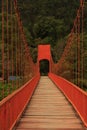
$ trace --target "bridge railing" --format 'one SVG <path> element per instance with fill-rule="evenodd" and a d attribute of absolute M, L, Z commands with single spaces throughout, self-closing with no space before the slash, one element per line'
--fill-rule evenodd
<path fill-rule="evenodd" d="M 63 44 L 66 44 L 62 51 L 62 53 L 60 57 L 60 58 L 56 64 L 55 65 L 53 61 L 52 60 L 51 58 L 51 72 L 61 76 L 62 77 L 66 78 L 66 79 L 80 87 L 84 89 L 85 91 L 87 88 L 87 75 L 86 77 L 87 68 L 86 64 L 87 62 L 87 58 L 86 51 L 87 53 L 86 38 L 86 34 L 85 25 L 86 27 L 85 19 L 86 13 L 85 15 L 86 11 L 85 13 L 86 6 L 84 2 L 86 1 L 82 0 L 79 0 L 79 4 L 80 4 L 78 9 L 77 10 L 76 16 L 73 22 L 73 26 L 71 30 L 71 31 L 67 37 L 66 41 L 64 41 L 65 43 Z"/>
<path fill-rule="evenodd" d="M 1 8 L 0 9 L 0 23 L 1 21 L 0 28 L 1 31 L 0 42 L 1 40 L 0 45 L 0 101 L 17 89 L 21 87 L 23 85 L 28 81 L 34 77 L 38 71 L 38 64 L 35 64 L 33 61 L 31 54 L 30 55 L 29 43 L 28 43 L 25 35 L 23 26 L 22 21 L 20 15 L 19 9 L 17 5 L 17 0 L 1 0 L 0 3 Z"/>
<path fill-rule="evenodd" d="M 51 79 L 57 86 L 64 94 L 74 107 L 77 112 L 85 125 L 87 128 L 87 93 L 82 90 L 78 87 L 72 83 L 68 81 L 63 78 L 56 75 L 52 73 L 49 73 L 49 76 Z"/>
<path fill-rule="evenodd" d="M 32 95 L 38 82 L 40 77 L 39 72 L 38 74 L 24 85 L 18 90 L 17 90 L 13 93 L 4 99 L 0 102 L 0 130 L 12 130 L 12 129 L 19 118 L 26 107 L 27 104 L 31 98 Z"/>

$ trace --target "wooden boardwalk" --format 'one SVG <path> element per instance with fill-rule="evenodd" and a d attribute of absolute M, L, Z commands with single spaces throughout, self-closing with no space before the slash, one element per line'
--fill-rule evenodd
<path fill-rule="evenodd" d="M 42 76 L 40 80 L 36 90 L 35 91 L 33 96 L 24 113 L 20 119 L 15 129 L 18 130 L 85 130 L 85 129 L 79 117 L 71 105 L 60 91 L 50 79 L 46 76 Z"/>

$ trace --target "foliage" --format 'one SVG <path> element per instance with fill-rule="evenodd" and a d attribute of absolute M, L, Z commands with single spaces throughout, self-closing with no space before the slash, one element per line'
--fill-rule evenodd
<path fill-rule="evenodd" d="M 79 4 L 79 0 L 60 0 L 43 0 L 45 1 L 40 0 L 36 1 L 37 0 L 28 0 L 22 1 L 24 0 L 19 0 L 18 3 L 18 4 L 20 11 L 21 16 L 23 23 L 24 26 L 26 27 L 30 34 L 34 42 L 32 43 L 34 44 L 33 46 L 35 47 L 42 42 L 46 42 L 47 44 L 49 41 L 53 48 L 56 42 L 57 41 L 67 35 L 70 31 L 72 27 L 73 23 L 73 19 L 75 18 L 77 9 Z M 40 40 L 37 45 L 36 40 L 36 39 L 40 39 Z M 28 44 L 31 46 L 32 42 Z M 27 37 L 28 39 L 30 38 L 28 37 Z"/>
<path fill-rule="evenodd" d="M 2 95 L 4 92 L 4 97 L 8 96 L 8 94 L 11 94 L 14 90 L 18 89 L 16 87 L 12 87 L 12 83 L 11 82 L 9 83 L 4 83 L 4 85 L 1 81 L 0 83 L 0 102 L 3 98 L 3 95 Z M 16 86 L 16 85 L 15 84 L 15 86 Z"/>
<path fill-rule="evenodd" d="M 34 26 L 35 37 L 37 38 L 40 37 L 41 39 L 45 39 L 46 42 L 44 43 L 48 42 L 49 44 L 49 41 L 52 45 L 53 47 L 56 41 L 57 38 L 58 40 L 59 35 L 58 35 L 60 32 L 60 37 L 63 36 L 64 28 L 64 24 L 63 20 L 58 20 L 53 18 L 55 17 L 44 17 L 40 18 L 36 24 Z"/>
<path fill-rule="evenodd" d="M 33 58 L 34 62 L 37 62 L 37 46 L 40 44 L 50 44 L 51 46 L 51 50 L 53 58 L 53 59 L 56 63 L 60 58 L 65 47 L 66 43 L 67 36 L 68 36 L 71 30 L 73 25 L 73 21 L 75 18 L 77 10 L 78 9 L 80 0 L 36 0 L 18 0 L 18 5 L 20 12 L 21 17 L 23 24 L 25 33 L 30 49 L 31 54 Z M 65 77 L 68 79 L 73 80 L 73 76 L 74 74 L 72 73 L 75 68 L 76 68 L 77 64 L 77 59 L 73 59 L 75 55 L 75 50 L 76 46 L 74 44 L 70 51 L 70 55 L 67 58 L 64 64 L 64 66 L 62 70 L 61 76 Z M 85 4 L 84 9 L 84 24 L 85 28 L 84 29 L 85 34 L 84 37 L 84 53 L 83 51 L 84 59 L 84 81 L 80 81 L 82 82 L 86 85 L 83 86 L 87 86 L 86 82 L 87 80 L 87 16 L 86 18 L 87 12 L 87 4 Z M 2 13 L 0 13 L 0 44 L 1 42 L 1 32 L 2 34 L 1 25 L 2 25 L 1 18 Z M 42 71 L 45 66 L 45 62 L 42 62 Z M 13 34 L 13 42 L 15 41 L 15 37 Z M 6 31 L 6 22 L 5 24 L 5 33 Z M 0 45 L 0 53 L 1 51 L 1 43 Z M 0 12 L 1 10 L 1 3 L 0 5 Z M 12 24 L 9 21 L 9 25 Z M 1 69 L 0 71 L 0 76 L 1 74 Z M 1 67 L 1 63 L 0 64 L 0 69 Z M 10 17 L 9 15 L 9 19 L 10 21 Z M 9 26 L 9 30 L 11 27 Z M 14 24 L 14 20 L 13 19 L 13 22 Z M 5 18 L 6 20 L 6 15 Z M 6 42 L 6 37 L 5 40 Z M 13 18 L 14 19 L 14 15 Z"/>

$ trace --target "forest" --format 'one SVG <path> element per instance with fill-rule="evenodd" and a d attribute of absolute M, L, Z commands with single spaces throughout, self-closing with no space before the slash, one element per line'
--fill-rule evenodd
<path fill-rule="evenodd" d="M 80 4 L 80 0 L 36 0 L 18 0 L 18 7 L 20 12 L 20 16 L 22 21 L 23 27 L 30 51 L 34 62 L 37 62 L 37 48 L 39 44 L 50 44 L 51 46 L 51 51 L 54 62 L 57 63 L 61 56 L 64 50 L 68 36 L 69 36 L 74 23 L 74 20 L 77 14 L 77 10 L 78 10 Z M 77 64 L 77 59 L 72 58 L 75 56 L 76 45 L 73 45 L 73 46 L 70 51 L 70 54 L 68 58 L 68 63 L 66 60 L 65 64 L 65 68 L 63 68 L 63 71 L 61 75 L 62 76 L 67 79 L 73 82 L 73 77 L 73 75 L 77 75 L 78 74 L 72 74 L 71 76 L 71 73 L 75 68 Z M 83 84 L 83 89 L 87 90 L 87 15 L 87 2 L 85 2 L 84 7 L 84 31 L 84 73 L 84 80 L 80 79 L 81 84 Z M 2 33 L 1 27 L 2 25 L 1 20 L 0 20 L 0 42 L 1 40 L 1 31 Z M 42 63 L 43 68 L 41 69 L 44 70 L 45 65 L 46 64 Z M 14 23 L 14 15 L 12 17 Z M 1 15 L 0 13 L 0 19 L 1 19 L 2 13 Z M 14 37 L 13 40 L 14 42 L 15 37 L 13 36 Z M 0 10 L 1 8 L 1 4 L 0 5 Z M 75 84 L 77 82 L 75 81 L 74 81 Z M 10 14 L 8 17 L 10 18 Z M 1 71 L 0 74 L 1 76 Z M 1 50 L 1 46 L 0 48 Z"/>
<path fill-rule="evenodd" d="M 54 60 L 55 62 L 59 59 L 63 49 L 65 46 L 65 40 L 69 34 L 72 28 L 74 19 L 75 19 L 78 7 L 79 7 L 79 0 L 53 0 L 43 0 L 45 1 L 39 0 L 37 1 L 33 0 L 24 0 L 26 1 L 19 0 L 18 3 L 18 4 L 20 11 L 21 18 L 24 26 L 24 28 L 29 45 L 31 48 L 32 55 L 35 61 L 37 54 L 37 48 L 38 44 L 45 44 L 50 43 Z M 85 24 L 85 33 L 87 30 L 87 20 L 86 16 L 84 20 Z M 85 16 L 87 13 L 87 8 L 85 8 Z M 32 49 L 33 47 L 33 51 Z"/>
<path fill-rule="evenodd" d="M 62 54 L 65 47 L 67 38 L 73 26 L 73 23 L 77 13 L 77 9 L 79 8 L 80 2 L 79 0 L 53 0 L 43 0 L 45 1 L 39 0 L 24 0 L 26 1 L 19 0 L 18 3 L 19 8 L 21 17 L 23 23 L 26 36 L 31 52 L 34 62 L 36 62 L 37 56 L 37 46 L 40 44 L 50 44 L 51 46 L 51 50 L 54 62 L 57 63 L 60 58 Z M 87 2 L 85 2 L 84 7 L 84 81 L 80 80 L 84 85 L 84 87 L 87 87 L 87 16 L 86 18 L 87 10 Z M 61 76 L 67 77 L 68 70 L 64 70 L 64 74 Z M 69 67 L 72 70 L 70 71 L 74 70 L 71 68 L 77 64 L 77 63 L 76 59 L 71 67 Z M 71 53 L 74 54 L 75 46 L 71 49 Z M 71 61 L 65 63 L 67 67 L 68 66 L 69 66 Z M 68 76 L 68 80 L 72 80 L 72 76 Z M 43 68 L 42 71 L 44 69 L 44 65 L 43 64 Z M 70 60 L 70 57 L 69 58 Z"/>
<path fill-rule="evenodd" d="M 76 15 L 77 9 L 79 6 L 79 0 L 59 0 L 43 0 L 45 1 L 39 0 L 38 1 L 32 0 L 24 0 L 26 1 L 19 0 L 18 3 L 18 4 L 20 11 L 21 18 L 23 22 L 24 27 L 27 39 L 28 39 L 29 46 L 31 47 L 32 56 L 34 57 L 34 61 L 35 61 L 37 52 L 37 48 L 38 44 L 45 44 L 50 43 L 52 48 L 53 55 L 55 55 L 54 60 L 57 61 L 58 61 L 59 56 L 60 58 L 62 48 L 65 46 L 65 42 L 64 44 L 65 39 L 70 32 L 71 29 L 73 25 L 73 20 L 74 20 Z M 57 48 L 59 53 L 58 56 L 55 50 L 55 48 Z M 61 50 L 60 48 L 61 46 Z M 33 51 L 32 49 L 33 47 Z"/>

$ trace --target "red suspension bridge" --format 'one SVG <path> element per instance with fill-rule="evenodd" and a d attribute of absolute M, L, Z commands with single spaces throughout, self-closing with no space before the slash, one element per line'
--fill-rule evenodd
<path fill-rule="evenodd" d="M 17 4 L 17 0 L 11 1 L 13 0 L 1 0 L 1 11 L 1 15 L 2 19 L 1 20 L 2 24 L 1 25 L 2 35 L 0 43 L 0 130 L 10 130 L 14 129 L 21 130 L 36 130 L 34 129 L 43 130 L 49 129 L 52 130 L 85 130 L 87 126 L 87 93 L 77 86 L 79 86 L 83 88 L 84 84 L 80 82 L 84 80 L 84 72 L 85 74 L 84 66 L 85 62 L 84 34 L 83 26 L 84 28 L 84 0 L 80 0 L 80 5 L 77 11 L 76 17 L 74 21 L 73 27 L 69 35 L 62 55 L 57 63 L 54 63 L 52 59 L 50 45 L 38 45 L 38 54 L 37 63 L 34 63 L 31 57 L 29 47 L 24 32 L 19 10 Z M 48 76 L 40 76 L 40 61 L 47 60 L 49 63 L 49 69 Z M 66 80 L 63 73 L 66 68 L 70 73 L 69 78 L 71 75 L 72 79 L 71 82 Z M 76 49 L 72 55 L 71 51 L 75 47 Z M 70 66 L 67 66 L 67 63 L 71 63 Z M 71 64 L 73 69 L 70 68 Z M 72 64 L 76 61 L 76 64 Z M 63 76 L 64 78 L 60 77 Z"/>

